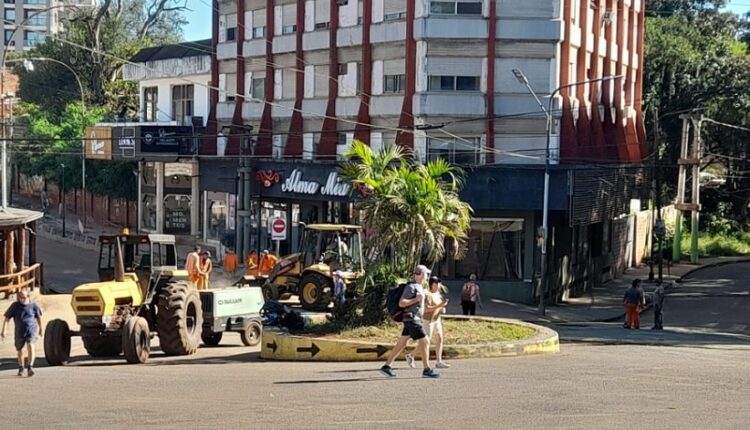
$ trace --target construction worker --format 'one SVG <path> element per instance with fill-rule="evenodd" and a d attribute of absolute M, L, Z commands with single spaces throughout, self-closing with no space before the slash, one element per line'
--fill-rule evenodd
<path fill-rule="evenodd" d="M 193 251 L 189 253 L 186 259 L 185 268 L 188 273 L 188 280 L 192 287 L 197 287 L 200 281 L 200 270 L 201 256 L 200 258 L 201 248 L 198 246 L 194 246 Z"/>
<path fill-rule="evenodd" d="M 263 250 L 261 254 L 259 265 L 259 274 L 262 276 L 269 276 L 278 260 L 274 255 L 270 254 L 268 250 Z"/>
<path fill-rule="evenodd" d="M 245 263 L 246 268 L 245 275 L 248 276 L 258 276 L 259 273 L 258 256 L 256 251 L 251 251 L 247 257 Z"/>
<path fill-rule="evenodd" d="M 201 254 L 200 267 L 200 279 L 197 287 L 199 291 L 208 289 L 209 283 L 210 274 L 212 271 L 212 266 L 211 253 L 208 251 L 206 251 Z"/>

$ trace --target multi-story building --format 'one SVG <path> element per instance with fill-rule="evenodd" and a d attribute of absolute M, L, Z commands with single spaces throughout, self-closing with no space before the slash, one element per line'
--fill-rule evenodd
<path fill-rule="evenodd" d="M 647 152 L 641 107 L 644 0 L 453 0 L 226 0 L 213 2 L 213 29 L 212 102 L 202 154 L 217 154 L 212 135 L 229 126 L 228 155 L 252 154 L 254 162 L 246 169 L 261 178 L 277 178 L 277 183 L 266 181 L 252 192 L 288 210 L 293 219 L 305 219 L 304 209 L 295 215 L 283 198 L 283 181 L 308 160 L 338 160 L 356 137 L 374 148 L 396 144 L 409 148 L 423 161 L 440 157 L 470 168 L 464 195 L 476 210 L 468 256 L 462 261 L 446 261 L 440 271 L 460 278 L 474 272 L 493 282 L 498 296 L 531 302 L 539 265 L 536 235 L 542 219 L 544 163 L 549 153 L 552 180 L 549 194 L 551 266 L 559 283 L 592 285 L 606 270 L 615 271 L 627 252 L 627 230 L 615 218 L 629 212 L 632 193 L 644 181 L 638 165 Z M 525 76 L 545 107 L 541 106 L 514 74 Z M 552 116 L 548 149 L 544 108 Z M 319 211 L 332 212 L 324 201 Z"/>
<path fill-rule="evenodd" d="M 96 0 L 65 0 L 61 1 L 49 0 L 5 0 L 3 7 L 4 43 L 11 50 L 27 50 L 44 41 L 47 35 L 59 32 L 62 28 L 61 18 L 65 16 L 66 11 L 79 7 L 91 7 L 96 4 Z"/>

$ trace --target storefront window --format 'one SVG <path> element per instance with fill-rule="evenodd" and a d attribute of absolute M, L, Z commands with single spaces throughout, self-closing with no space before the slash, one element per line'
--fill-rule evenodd
<path fill-rule="evenodd" d="M 456 276 L 462 278 L 475 273 L 479 279 L 510 280 L 523 280 L 524 254 L 524 219 L 493 219 L 491 220 L 472 221 L 467 253 L 464 259 L 456 262 Z"/>
<path fill-rule="evenodd" d="M 166 233 L 175 234 L 189 234 L 191 225 L 190 208 L 190 196 L 184 195 L 173 195 L 165 196 L 164 207 L 165 212 L 164 227 Z"/>
<path fill-rule="evenodd" d="M 206 192 L 206 240 L 219 242 L 227 246 L 233 245 L 234 240 L 236 205 L 236 196 L 232 194 L 216 192 Z"/>

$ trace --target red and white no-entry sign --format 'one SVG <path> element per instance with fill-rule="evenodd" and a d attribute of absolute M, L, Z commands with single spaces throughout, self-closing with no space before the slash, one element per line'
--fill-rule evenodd
<path fill-rule="evenodd" d="M 275 218 L 271 220 L 271 232 L 272 240 L 286 240 L 287 232 L 287 224 L 285 219 L 281 218 Z"/>

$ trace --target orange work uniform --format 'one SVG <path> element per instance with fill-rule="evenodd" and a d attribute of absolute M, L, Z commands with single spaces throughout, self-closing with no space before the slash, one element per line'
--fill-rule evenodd
<path fill-rule="evenodd" d="M 201 271 L 199 276 L 200 278 L 196 288 L 199 290 L 204 290 L 208 289 L 209 281 L 209 277 L 212 270 L 212 262 L 210 258 L 207 258 L 201 262 Z"/>
<path fill-rule="evenodd" d="M 256 254 L 252 254 L 247 257 L 245 264 L 246 268 L 245 274 L 248 276 L 257 276 L 259 273 L 258 259 Z"/>
<path fill-rule="evenodd" d="M 188 279 L 190 284 L 197 287 L 200 281 L 200 272 L 199 268 L 200 264 L 200 256 L 195 252 L 191 252 L 186 259 L 186 270 L 188 273 Z"/>
<path fill-rule="evenodd" d="M 259 272 L 261 276 L 269 276 L 271 273 L 278 259 L 274 256 L 268 253 L 262 260 L 261 258 Z"/>

